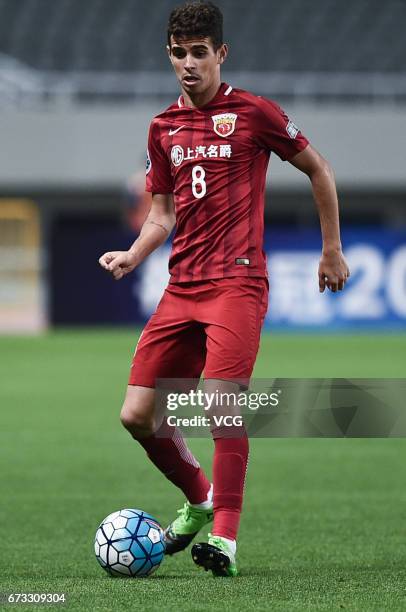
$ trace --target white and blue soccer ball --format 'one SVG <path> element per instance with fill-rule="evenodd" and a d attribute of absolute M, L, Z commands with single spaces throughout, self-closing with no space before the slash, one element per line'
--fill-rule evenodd
<path fill-rule="evenodd" d="M 151 515 L 138 509 L 123 509 L 108 515 L 102 522 L 96 532 L 94 546 L 96 557 L 100 565 L 112 576 L 137 577 L 144 577 L 153 573 L 159 566 L 164 556 L 165 550 L 165 543 L 163 530 L 158 521 Z"/>

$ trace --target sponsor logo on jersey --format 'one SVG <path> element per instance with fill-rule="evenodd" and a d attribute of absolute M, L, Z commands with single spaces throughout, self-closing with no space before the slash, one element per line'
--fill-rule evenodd
<path fill-rule="evenodd" d="M 220 114 L 212 116 L 214 127 L 215 133 L 221 137 L 225 138 L 229 136 L 234 132 L 237 118 L 237 114 L 229 113 Z"/>
<path fill-rule="evenodd" d="M 211 145 L 197 145 L 194 147 L 187 146 L 189 147 L 184 148 L 180 145 L 174 145 L 171 150 L 171 159 L 174 166 L 177 167 L 181 165 L 183 161 L 187 161 L 199 159 L 226 158 L 231 158 L 232 154 L 232 144 L 213 144 Z"/>
<path fill-rule="evenodd" d="M 286 127 L 286 130 L 288 134 L 291 139 L 295 139 L 299 131 L 299 129 L 290 119 Z"/>
<path fill-rule="evenodd" d="M 172 147 L 171 154 L 171 158 L 172 162 L 176 167 L 180 165 L 183 162 L 184 158 L 184 152 L 183 147 L 179 146 L 180 145 L 176 145 Z"/>
<path fill-rule="evenodd" d="M 170 136 L 174 135 L 185 127 L 184 125 L 180 126 L 179 128 L 175 129 L 170 129 L 168 133 L 169 133 L 169 137 Z"/>
<path fill-rule="evenodd" d="M 150 171 L 152 167 L 152 163 L 150 157 L 148 149 L 147 148 L 146 155 L 146 173 L 147 175 Z"/>

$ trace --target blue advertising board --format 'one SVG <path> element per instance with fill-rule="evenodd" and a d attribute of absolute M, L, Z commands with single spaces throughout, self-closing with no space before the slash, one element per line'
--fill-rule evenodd
<path fill-rule="evenodd" d="M 315 229 L 304 230 L 290 227 L 272 227 L 265 230 L 264 244 L 267 255 L 270 284 L 269 308 L 264 326 L 274 329 L 320 329 L 325 330 L 406 329 L 406 231 L 385 229 L 377 227 L 343 227 L 342 234 L 344 252 L 351 270 L 351 276 L 344 291 L 333 294 L 326 290 L 324 294 L 319 293 L 317 272 L 321 245 L 320 232 Z M 97 258 L 109 249 L 126 248 L 135 238 L 128 232 L 101 227 L 93 227 L 92 232 L 66 227 L 58 234 L 52 255 L 54 271 L 51 276 L 52 319 L 55 324 L 143 324 L 153 312 L 169 279 L 168 271 L 169 243 L 150 255 L 136 272 L 117 283 L 98 267 Z"/>
<path fill-rule="evenodd" d="M 343 228 L 342 237 L 344 252 L 352 273 L 344 291 L 333 294 L 327 290 L 321 295 L 318 290 L 318 266 L 320 255 L 320 234 L 315 230 L 270 229 L 266 233 L 265 239 L 271 288 L 269 309 L 266 322 L 274 327 L 322 327 L 327 328 L 406 327 L 406 232 L 376 228 Z"/>
<path fill-rule="evenodd" d="M 343 228 L 342 233 L 345 254 L 351 270 L 351 276 L 344 291 L 333 294 L 327 290 L 321 295 L 318 288 L 318 267 L 321 245 L 320 232 L 316 230 L 300 230 L 288 227 L 275 227 L 265 231 L 264 247 L 267 255 L 270 284 L 269 308 L 264 325 L 274 328 L 359 328 L 406 328 L 406 232 L 376 228 Z M 134 284 L 134 294 L 138 298 L 141 313 L 146 317 L 152 312 L 168 280 L 167 265 L 169 246 L 164 246 L 144 263 Z"/>

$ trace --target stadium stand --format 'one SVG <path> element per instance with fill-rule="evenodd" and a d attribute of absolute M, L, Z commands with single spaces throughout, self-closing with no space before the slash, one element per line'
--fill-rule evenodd
<path fill-rule="evenodd" d="M 271 76 L 270 85 L 286 95 L 381 96 L 403 98 L 406 94 L 406 38 L 403 33 L 406 20 L 406 3 L 402 0 L 355 0 L 349 4 L 336 0 L 313 0 L 311 7 L 301 0 L 217 0 L 225 15 L 225 34 L 232 47 L 226 70 L 239 75 L 241 86 L 254 86 L 258 91 L 265 75 Z M 169 12 L 177 3 L 170 0 L 85 0 L 0 0 L 0 73 L 12 65 L 23 73 L 27 68 L 41 74 L 41 86 L 50 89 L 58 82 L 65 79 L 65 90 L 75 90 L 79 93 L 145 95 L 171 95 L 177 86 L 168 74 L 165 47 L 166 22 Z M 263 93 L 268 92 L 263 84 Z"/>
<path fill-rule="evenodd" d="M 244 0 L 219 0 L 225 15 L 226 37 L 233 41 L 233 33 L 238 31 L 238 43 L 233 46 L 229 61 L 229 70 L 244 70 L 358 72 L 400 72 L 405 69 L 406 47 L 404 28 L 406 21 L 406 3 L 402 1 L 356 0 L 343 9 L 343 3 L 338 0 L 325 0 L 317 2 L 317 10 L 309 11 L 308 4 L 300 0 L 254 0 L 249 4 Z M 167 15 L 175 3 L 167 0 L 86 0 L 14 0 L 0 0 L 0 51 L 28 65 L 43 70 L 70 71 L 128 71 L 161 70 L 166 68 L 166 59 L 163 47 Z M 376 54 L 376 45 L 381 47 L 382 53 Z M 156 47 L 162 47 L 162 53 L 156 53 Z M 263 28 L 263 18 L 268 24 Z"/>

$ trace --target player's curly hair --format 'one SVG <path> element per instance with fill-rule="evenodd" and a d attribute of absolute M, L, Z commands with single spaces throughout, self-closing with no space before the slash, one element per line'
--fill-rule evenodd
<path fill-rule="evenodd" d="M 170 14 L 168 26 L 168 45 L 170 46 L 171 34 L 177 39 L 187 39 L 193 37 L 201 38 L 210 37 L 213 44 L 214 49 L 218 50 L 223 43 L 223 15 L 219 8 L 209 1 L 205 1 L 189 2 L 174 9 Z"/>

